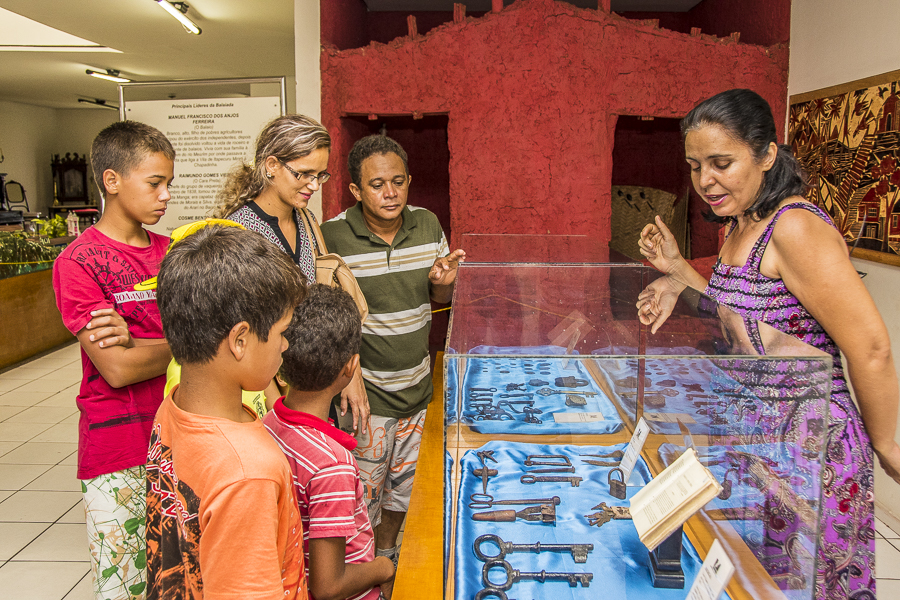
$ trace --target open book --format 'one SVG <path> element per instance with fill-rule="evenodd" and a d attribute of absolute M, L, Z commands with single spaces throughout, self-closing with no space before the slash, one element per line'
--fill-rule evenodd
<path fill-rule="evenodd" d="M 673 532 L 703 506 L 721 492 L 722 488 L 711 472 L 699 462 L 698 456 L 693 448 L 688 448 L 678 459 L 631 498 L 630 512 L 641 541 L 652 551 Z"/>

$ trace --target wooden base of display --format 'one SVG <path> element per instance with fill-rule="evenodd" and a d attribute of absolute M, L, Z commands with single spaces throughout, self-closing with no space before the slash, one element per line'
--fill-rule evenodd
<path fill-rule="evenodd" d="M 657 588 L 683 589 L 685 582 L 684 572 L 681 565 L 683 526 L 681 526 L 667 538 L 649 554 L 651 566 L 650 573 L 652 585 Z"/>
<path fill-rule="evenodd" d="M 71 333 L 66 329 L 56 306 L 52 284 L 52 271 L 48 269 L 4 279 L 0 279 L 0 313 L 3 321 L 4 343 L 0 345 L 0 369 L 24 360 L 74 339 Z"/>

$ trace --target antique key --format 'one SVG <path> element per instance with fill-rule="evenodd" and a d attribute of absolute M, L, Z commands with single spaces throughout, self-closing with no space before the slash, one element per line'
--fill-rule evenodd
<path fill-rule="evenodd" d="M 532 484 L 542 482 L 569 482 L 572 487 L 579 487 L 580 483 L 584 478 L 577 476 L 539 476 L 525 474 L 520 477 L 520 482 L 524 484 Z"/>
<path fill-rule="evenodd" d="M 555 504 L 544 504 L 536 506 L 529 506 L 519 511 L 511 510 L 503 510 L 475 513 L 472 514 L 472 519 L 476 521 L 509 522 L 514 522 L 517 518 L 532 522 L 540 522 L 555 525 L 556 521 L 556 515 Z"/>
<path fill-rule="evenodd" d="M 612 520 L 632 520 L 629 507 L 622 506 L 608 506 L 604 501 L 591 509 L 601 511 L 585 516 L 588 520 L 590 526 L 595 526 L 600 527 L 604 524 Z"/>
<path fill-rule="evenodd" d="M 588 587 L 593 577 L 593 573 L 558 573 L 542 571 L 538 572 L 522 572 L 513 568 L 508 562 L 502 559 L 493 559 L 485 562 L 482 572 L 482 581 L 486 589 L 499 590 L 510 590 L 513 584 L 523 580 L 531 580 L 543 583 L 550 581 L 567 581 L 570 587 L 576 587 L 580 582 L 582 587 Z M 492 569 L 502 569 L 506 576 L 505 582 L 495 583 L 490 580 L 490 573 Z"/>
<path fill-rule="evenodd" d="M 556 394 L 560 394 L 564 395 L 571 394 L 571 392 L 566 390 L 554 390 L 545 386 L 544 388 L 539 389 L 536 393 L 543 396 L 548 396 Z M 596 392 L 584 391 L 579 390 L 577 395 L 584 396 L 595 396 L 598 394 Z"/>
<path fill-rule="evenodd" d="M 593 544 L 543 544 L 539 542 L 532 544 L 517 544 L 502 540 L 499 536 L 492 534 L 484 534 L 475 539 L 473 550 L 477 558 L 482 561 L 505 558 L 507 554 L 518 552 L 527 552 L 531 553 L 552 552 L 571 553 L 576 563 L 585 563 L 587 559 L 587 554 L 593 550 Z M 487 555 L 480 549 L 484 543 L 493 543 L 500 549 L 496 555 Z"/>

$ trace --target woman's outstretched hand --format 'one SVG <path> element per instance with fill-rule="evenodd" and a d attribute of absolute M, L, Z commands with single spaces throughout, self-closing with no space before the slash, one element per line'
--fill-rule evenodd
<path fill-rule="evenodd" d="M 670 316 L 681 293 L 687 286 L 668 276 L 664 276 L 650 283 L 639 295 L 636 305 L 638 309 L 638 317 L 642 324 L 651 326 L 651 333 L 655 334 Z"/>
<path fill-rule="evenodd" d="M 671 232 L 659 216 L 655 216 L 655 223 L 648 224 L 642 229 L 638 243 L 641 254 L 649 260 L 654 267 L 666 274 L 674 274 L 684 260 L 680 253 L 677 242 Z"/>

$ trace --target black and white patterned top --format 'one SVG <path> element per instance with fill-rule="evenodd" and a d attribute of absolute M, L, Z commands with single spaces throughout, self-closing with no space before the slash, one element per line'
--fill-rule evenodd
<path fill-rule="evenodd" d="M 306 276 L 308 284 L 316 283 L 316 271 L 314 253 L 312 245 L 316 241 L 311 242 L 307 234 L 303 219 L 297 210 L 292 211 L 297 227 L 297 235 L 295 243 L 296 251 L 292 251 L 290 245 L 284 236 L 279 226 L 277 217 L 269 215 L 262 210 L 255 202 L 250 202 L 226 218 L 243 226 L 249 230 L 255 231 L 261 234 L 288 254 Z M 311 221 L 315 222 L 315 216 L 309 211 Z"/>

